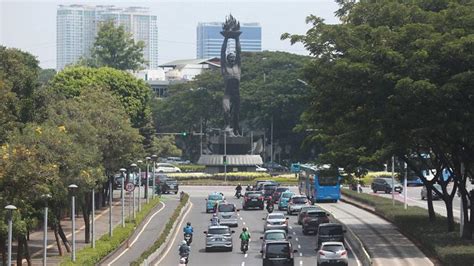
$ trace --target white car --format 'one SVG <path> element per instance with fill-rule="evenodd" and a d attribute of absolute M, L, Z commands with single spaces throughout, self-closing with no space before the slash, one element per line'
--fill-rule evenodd
<path fill-rule="evenodd" d="M 268 169 L 260 166 L 259 165 L 255 165 L 256 169 L 256 172 L 268 172 Z"/>
<path fill-rule="evenodd" d="M 177 167 L 172 164 L 166 163 L 157 163 L 156 168 L 156 172 L 161 173 L 177 173 L 181 172 L 181 169 Z"/>
<path fill-rule="evenodd" d="M 323 242 L 320 248 L 317 252 L 317 265 L 325 264 L 327 263 L 329 264 L 348 265 L 348 259 L 347 252 L 342 242 Z"/>

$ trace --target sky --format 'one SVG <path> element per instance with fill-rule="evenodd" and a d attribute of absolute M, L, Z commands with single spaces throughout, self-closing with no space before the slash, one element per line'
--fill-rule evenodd
<path fill-rule="evenodd" d="M 82 4 L 93 5 L 107 4 L 121 7 L 134 6 L 149 7 L 152 14 L 157 16 L 158 26 L 158 42 L 159 64 L 163 64 L 178 59 L 190 59 L 196 57 L 196 29 L 198 22 L 222 22 L 229 13 L 242 23 L 259 22 L 262 27 L 262 50 L 283 51 L 300 54 L 308 54 L 301 44 L 291 45 L 288 40 L 280 41 L 280 35 L 285 32 L 293 34 L 304 34 L 311 27 L 305 23 L 305 18 L 311 14 L 324 18 L 326 22 L 332 24 L 339 22 L 334 13 L 338 7 L 334 0 L 297 0 L 293 1 L 285 0 L 209 0 L 205 1 L 199 0 L 146 0 L 132 1 L 112 0 L 100 1 L 84 0 L 80 1 L 60 0 L 0 0 L 0 45 L 17 48 L 31 53 L 37 57 L 42 68 L 56 68 L 56 13 L 58 5 Z"/>

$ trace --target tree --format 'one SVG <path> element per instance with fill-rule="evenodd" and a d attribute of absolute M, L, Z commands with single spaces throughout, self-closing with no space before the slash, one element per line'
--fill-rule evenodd
<path fill-rule="evenodd" d="M 54 69 L 42 69 L 39 71 L 38 78 L 38 83 L 42 85 L 46 85 L 56 74 L 56 70 Z"/>
<path fill-rule="evenodd" d="M 150 148 L 147 152 L 147 154 L 155 154 L 160 157 L 166 157 L 170 156 L 177 157 L 181 156 L 182 154 L 181 150 L 176 146 L 175 142 L 175 138 L 172 136 L 164 136 L 162 137 L 154 137 Z"/>
<path fill-rule="evenodd" d="M 94 62 L 95 66 L 106 66 L 121 70 L 139 70 L 145 62 L 143 55 L 143 50 L 145 46 L 143 41 L 134 42 L 131 34 L 127 32 L 123 26 L 116 27 L 113 21 L 108 21 L 101 24 L 92 50 L 92 62 Z"/>
<path fill-rule="evenodd" d="M 311 16 L 306 19 L 313 27 L 304 35 L 283 34 L 281 38 L 289 38 L 293 42 L 302 42 L 315 58 L 305 68 L 305 75 L 312 87 L 311 103 L 304 115 L 304 122 L 318 129 L 312 139 L 324 143 L 326 150 L 321 158 L 342 166 L 346 163 L 356 165 L 388 159 L 393 153 L 423 179 L 429 189 L 435 181 L 444 187 L 443 196 L 448 212 L 448 230 L 454 230 L 452 211 L 452 199 L 459 186 L 463 202 L 467 203 L 469 196 L 465 186 L 468 176 L 472 176 L 473 155 L 472 126 L 474 121 L 472 100 L 473 66 L 471 46 L 473 39 L 473 28 L 466 25 L 474 21 L 474 7 L 471 2 L 421 0 L 417 1 L 363 1 L 355 3 L 351 1 L 339 1 L 343 4 L 339 14 L 344 15 L 344 23 L 336 25 L 326 25 L 321 18 Z M 445 184 L 439 179 L 441 169 L 450 169 L 455 186 L 452 191 L 447 191 Z M 434 180 L 426 180 L 420 171 L 427 168 L 439 170 Z M 473 223 L 465 219 L 466 237 L 470 237 Z M 467 215 L 467 207 L 463 210 Z M 466 171 L 462 171 L 464 164 Z"/>
<path fill-rule="evenodd" d="M 65 69 L 57 74 L 50 82 L 49 90 L 52 90 L 47 97 L 54 96 L 52 101 L 56 101 L 56 96 L 61 95 L 67 98 L 79 96 L 84 88 L 93 87 L 95 86 L 109 90 L 120 100 L 131 120 L 133 127 L 138 128 L 146 127 L 151 120 L 150 102 L 151 98 L 151 91 L 149 87 L 145 82 L 134 77 L 130 74 L 126 72 L 106 67 L 97 69 L 85 67 L 73 67 Z"/>

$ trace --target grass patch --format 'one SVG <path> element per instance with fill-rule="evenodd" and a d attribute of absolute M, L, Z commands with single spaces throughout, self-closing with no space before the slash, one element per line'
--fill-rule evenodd
<path fill-rule="evenodd" d="M 239 183 L 248 183 L 252 185 L 258 180 L 274 180 L 282 184 L 292 185 L 296 185 L 298 181 L 294 174 L 289 173 L 275 176 L 271 176 L 271 175 L 267 173 L 251 172 L 228 172 L 227 175 L 227 182 L 224 181 L 224 173 L 220 173 L 212 175 L 205 173 L 171 173 L 166 175 L 175 178 L 180 181 L 182 185 L 206 185 L 221 184 L 236 185 Z"/>
<path fill-rule="evenodd" d="M 150 248 L 142 253 L 138 259 L 130 263 L 130 265 L 134 266 L 138 266 L 147 258 L 154 252 L 161 247 L 161 246 L 165 241 L 167 237 L 171 232 L 173 225 L 177 220 L 182 209 L 186 204 L 188 202 L 189 196 L 189 195 L 185 193 L 178 206 L 174 211 L 172 216 L 170 218 L 165 227 L 163 232 L 161 233 L 159 237 Z"/>
<path fill-rule="evenodd" d="M 474 261 L 474 240 L 462 240 L 459 236 L 459 224 L 456 224 L 454 232 L 447 232 L 447 218 L 439 215 L 437 215 L 435 222 L 429 222 L 427 210 L 422 208 L 409 206 L 407 210 L 405 210 L 402 203 L 396 201 L 393 207 L 392 200 L 374 195 L 362 194 L 346 189 L 342 189 L 342 195 L 349 197 L 373 207 L 377 213 L 391 222 L 398 227 L 400 231 L 414 240 L 421 244 L 423 250 L 430 255 L 436 256 L 444 265 L 456 266 L 461 265 L 471 265 Z"/>
<path fill-rule="evenodd" d="M 136 214 L 136 219 L 132 220 L 126 219 L 125 227 L 117 226 L 113 229 L 113 236 L 111 237 L 107 234 L 104 235 L 96 241 L 96 247 L 94 250 L 92 247 L 88 246 L 76 252 L 76 262 L 72 262 L 70 256 L 63 259 L 60 265 L 94 265 L 121 245 L 127 238 L 131 236 L 134 231 L 136 226 L 141 223 L 156 205 L 161 201 L 158 197 L 154 199 L 150 199 L 150 203 L 142 205 L 142 210 Z"/>

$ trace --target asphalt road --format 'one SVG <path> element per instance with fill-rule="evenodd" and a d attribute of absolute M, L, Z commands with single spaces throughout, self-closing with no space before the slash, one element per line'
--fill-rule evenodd
<path fill-rule="evenodd" d="M 217 191 L 224 193 L 228 201 L 235 203 L 239 209 L 241 206 L 240 200 L 233 198 L 234 188 L 218 186 L 214 187 L 202 187 L 182 186 L 181 189 L 190 194 L 193 207 L 183 221 L 185 222 L 190 221 L 195 231 L 191 248 L 191 253 L 188 266 L 199 265 L 211 266 L 234 265 L 262 265 L 260 250 L 261 242 L 260 237 L 263 233 L 263 228 L 264 222 L 262 218 L 266 217 L 267 212 L 264 210 L 242 210 L 239 212 L 240 222 L 239 227 L 233 228 L 236 232 L 233 236 L 233 242 L 234 248 L 232 252 L 204 252 L 205 236 L 203 232 L 207 229 L 212 214 L 206 214 L 205 209 L 205 199 L 210 192 Z M 295 255 L 295 265 L 316 265 L 316 253 L 314 249 L 316 245 L 315 235 L 305 236 L 302 234 L 301 227 L 296 222 L 296 216 L 291 216 L 289 224 L 291 225 L 289 232 L 292 237 L 293 248 L 298 251 Z M 153 265 L 178 265 L 179 260 L 178 253 L 178 248 L 179 242 L 183 239 L 182 226 L 180 226 L 179 230 L 174 236 L 171 250 L 161 258 L 153 262 Z M 245 255 L 240 252 L 240 241 L 238 237 L 241 231 L 242 226 L 248 227 L 250 231 L 252 239 L 250 243 L 248 253 Z M 349 254 L 350 260 L 349 265 L 361 265 L 354 257 L 350 249 Z"/>
<path fill-rule="evenodd" d="M 416 206 L 427 209 L 427 200 L 421 200 L 421 192 L 422 186 L 416 187 L 408 187 L 407 192 L 407 204 L 410 206 Z M 443 216 L 446 216 L 446 208 L 443 200 L 433 200 L 434 211 Z M 454 217 L 458 220 L 460 216 L 460 199 L 457 195 L 453 199 L 453 213 Z M 397 193 L 397 191 L 394 195 L 396 200 L 403 202 L 404 200 L 404 193 Z M 388 198 L 390 198 L 393 196 L 390 194 L 386 194 L 383 192 L 379 192 L 375 195 Z M 369 187 L 364 187 L 363 190 L 364 193 L 375 194 Z M 468 183 L 468 190 L 473 189 L 472 185 Z M 452 187 L 451 185 L 448 185 L 448 191 L 451 191 Z"/>

